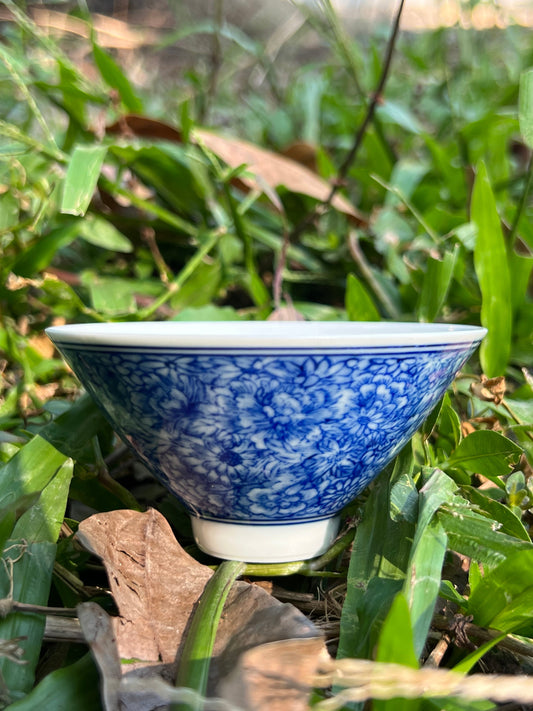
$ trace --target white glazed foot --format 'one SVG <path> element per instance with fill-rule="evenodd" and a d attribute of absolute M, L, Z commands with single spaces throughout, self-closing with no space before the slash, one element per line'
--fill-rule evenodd
<path fill-rule="evenodd" d="M 192 517 L 192 528 L 197 545 L 205 552 L 215 557 L 252 563 L 281 563 L 309 559 L 320 555 L 327 550 L 335 538 L 339 525 L 339 517 L 300 524 L 288 524 L 256 525 L 228 523 Z"/>

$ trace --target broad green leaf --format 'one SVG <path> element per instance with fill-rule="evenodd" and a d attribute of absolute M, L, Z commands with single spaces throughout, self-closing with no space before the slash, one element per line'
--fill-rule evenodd
<path fill-rule="evenodd" d="M 94 274 L 84 274 L 84 282 L 90 294 L 91 304 L 94 309 L 103 314 L 113 315 L 131 313 L 136 312 L 136 303 L 131 285 L 128 281 L 117 277 L 104 277 Z"/>
<path fill-rule="evenodd" d="M 236 321 L 242 319 L 238 311 L 229 306 L 220 307 L 212 304 L 196 307 L 186 307 L 170 320 L 181 321 Z"/>
<path fill-rule="evenodd" d="M 416 116 L 407 107 L 395 102 L 386 100 L 379 105 L 376 112 L 379 117 L 385 121 L 393 123 L 414 134 L 418 134 L 422 132 L 422 128 Z"/>
<path fill-rule="evenodd" d="M 109 424 L 90 396 L 84 394 L 65 412 L 43 428 L 40 432 L 39 437 L 45 440 L 56 448 L 65 458 L 70 457 L 77 461 L 86 461 L 87 449 L 87 443 L 101 432 L 109 432 Z M 93 457 L 89 460 L 92 464 Z M 26 445 L 24 449 L 30 446 Z"/>
<path fill-rule="evenodd" d="M 92 46 L 94 60 L 102 78 L 110 88 L 115 89 L 118 93 L 122 102 L 128 111 L 135 113 L 142 113 L 143 109 L 142 102 L 135 92 L 128 78 L 112 57 L 108 54 L 93 41 Z"/>
<path fill-rule="evenodd" d="M 81 216 L 85 214 L 93 196 L 108 147 L 97 144 L 77 145 L 71 156 L 64 181 L 61 208 L 61 213 Z"/>
<path fill-rule="evenodd" d="M 370 295 L 365 287 L 359 279 L 353 274 L 348 274 L 347 281 L 345 299 L 345 307 L 349 321 L 380 321 L 381 317 Z"/>
<path fill-rule="evenodd" d="M 0 478 L 2 482 L 0 489 L 0 520 L 14 510 L 23 511 L 30 507 L 37 499 L 42 491 L 48 484 L 66 461 L 67 456 L 58 450 L 41 436 L 37 434 L 32 440 L 22 447 L 12 459 L 0 469 Z"/>
<path fill-rule="evenodd" d="M 0 598 L 6 598 L 10 592 L 11 574 L 13 583 L 13 597 L 16 601 L 37 605 L 47 605 L 56 550 L 55 544 L 48 542 L 29 543 L 24 540 L 10 539 L 6 544 L 3 559 L 0 563 L 2 571 L 0 578 Z M 4 657 L 0 657 L 0 671 L 11 696 L 14 701 L 30 691 L 34 683 L 35 671 L 40 655 L 45 623 L 44 615 L 14 613 L 0 621 L 0 639 L 25 638 L 19 643 L 24 651 L 24 659 L 27 663 L 22 666 Z"/>
<path fill-rule="evenodd" d="M 429 322 L 433 322 L 440 312 L 445 302 L 448 292 L 453 274 L 456 260 L 459 249 L 457 245 L 452 252 L 445 252 L 443 259 L 436 259 L 429 257 L 426 265 L 425 274 L 419 301 L 418 312 L 418 316 L 421 321 Z"/>
<path fill-rule="evenodd" d="M 500 530 L 505 533 L 525 541 L 530 541 L 530 537 L 521 520 L 512 512 L 508 506 L 486 495 L 478 489 L 470 486 L 461 487 L 461 489 L 466 498 L 479 510 L 486 513 L 496 522 L 500 525 Z"/>
<path fill-rule="evenodd" d="M 452 602 L 455 603 L 462 612 L 466 611 L 467 600 L 461 595 L 457 591 L 452 583 L 448 580 L 442 580 L 441 582 L 439 595 L 443 598 Z"/>
<path fill-rule="evenodd" d="M 38 709 L 54 709 L 58 711 L 69 709 L 76 709 L 76 711 L 102 711 L 102 704 L 100 694 L 100 682 L 97 669 L 90 653 L 87 653 L 76 662 L 68 666 L 56 670 L 45 676 L 43 680 L 23 698 L 9 706 L 9 711 L 34 711 Z"/>
<path fill-rule="evenodd" d="M 471 510 L 466 506 L 451 505 L 441 507 L 436 515 L 448 537 L 448 545 L 450 549 L 490 566 L 496 565 L 509 556 L 518 551 L 531 549 L 532 545 L 504 533 L 498 530 L 498 523 Z"/>
<path fill-rule="evenodd" d="M 512 632 L 521 633 L 531 636 L 533 632 L 533 546 L 509 555 L 497 566 L 486 572 L 469 598 L 468 613 L 472 615 L 475 623 L 484 627 L 490 627 L 508 633 Z"/>
<path fill-rule="evenodd" d="M 444 468 L 448 467 L 464 469 L 485 476 L 502 488 L 505 487 L 498 477 L 509 474 L 512 466 L 517 464 L 522 454 L 522 449 L 509 439 L 497 432 L 489 430 L 479 430 L 472 433 L 462 440 L 447 461 L 441 465 Z"/>
<path fill-rule="evenodd" d="M 533 67 L 522 73 L 520 77 L 519 98 L 519 120 L 520 130 L 525 142 L 529 148 L 533 149 Z"/>
<path fill-rule="evenodd" d="M 480 357 L 483 370 L 488 377 L 503 375 L 509 358 L 511 337 L 512 313 L 510 278 L 505 245 L 495 200 L 484 163 L 480 161 L 473 189 L 471 205 L 471 217 L 478 230 L 474 252 L 474 263 L 482 297 L 481 322 L 489 331 L 480 348 Z"/>
<path fill-rule="evenodd" d="M 471 560 L 470 562 L 468 574 L 468 583 L 470 594 L 472 594 L 479 583 L 483 577 L 480 564 L 478 562 Z"/>
<path fill-rule="evenodd" d="M 48 267 L 54 257 L 59 250 L 73 242 L 78 237 L 80 224 L 77 220 L 61 226 L 42 236 L 22 252 L 12 265 L 12 269 L 14 273 L 25 277 L 31 277 Z"/>
<path fill-rule="evenodd" d="M 79 236 L 84 240 L 89 243 L 102 248 L 116 252 L 129 253 L 133 252 L 133 246 L 130 240 L 124 235 L 112 224 L 107 220 L 101 217 L 94 215 L 88 215 L 84 220 L 80 221 L 79 228 Z"/>
<path fill-rule="evenodd" d="M 526 301 L 528 292 L 528 288 L 533 268 L 533 257 L 519 254 L 513 249 L 510 249 L 508 255 L 510 275 L 512 275 L 511 284 L 511 293 L 513 313 L 517 313 Z"/>

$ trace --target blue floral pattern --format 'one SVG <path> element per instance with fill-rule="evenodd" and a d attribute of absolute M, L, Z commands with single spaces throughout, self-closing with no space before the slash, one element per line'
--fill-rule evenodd
<path fill-rule="evenodd" d="M 181 499 L 193 514 L 220 520 L 269 522 L 287 519 L 307 521 L 332 516 L 361 492 L 407 442 L 442 395 L 475 346 L 465 345 L 405 349 L 381 348 L 375 354 L 364 348 L 305 355 L 280 349 L 267 353 L 237 352 L 195 353 L 161 348 L 125 349 L 82 347 L 58 343 L 59 348 L 85 386 L 105 411 L 117 433 L 126 441 L 166 487 Z"/>

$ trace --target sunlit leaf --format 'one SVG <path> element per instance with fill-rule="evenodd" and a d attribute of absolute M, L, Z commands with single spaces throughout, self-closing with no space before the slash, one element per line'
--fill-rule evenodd
<path fill-rule="evenodd" d="M 533 67 L 523 72 L 520 77 L 519 102 L 519 120 L 521 133 L 527 145 L 533 149 Z"/>
<path fill-rule="evenodd" d="M 497 477 L 510 473 L 511 467 L 517 463 L 522 453 L 522 448 L 500 433 L 489 430 L 479 430 L 473 432 L 462 440 L 443 466 L 457 467 L 483 475 L 495 482 L 498 486 L 503 487 L 502 483 Z"/>
<path fill-rule="evenodd" d="M 92 199 L 107 150 L 105 146 L 97 144 L 77 145 L 70 159 L 64 181 L 61 208 L 61 213 L 76 215 L 84 215 Z"/>
<path fill-rule="evenodd" d="M 506 632 L 517 632 L 532 636 L 533 629 L 533 546 L 527 549 L 518 551 L 510 555 L 497 566 L 491 570 L 486 572 L 469 598 L 468 611 L 473 617 L 475 623 L 481 626 L 490 627 Z"/>
<path fill-rule="evenodd" d="M 480 355 L 482 367 L 488 377 L 503 375 L 509 358 L 511 337 L 512 317 L 512 306 L 510 280 L 506 249 L 494 196 L 485 165 L 482 161 L 478 167 L 472 195 L 471 210 L 471 217 L 478 230 L 474 254 L 474 262 L 482 297 L 481 322 L 488 330 L 488 334 L 480 346 Z"/>
<path fill-rule="evenodd" d="M 92 46 L 94 61 L 103 79 L 109 87 L 117 91 L 126 109 L 133 112 L 141 113 L 143 108 L 142 102 L 135 92 L 129 80 L 126 75 L 112 57 L 100 47 L 97 43 L 93 41 Z"/>
<path fill-rule="evenodd" d="M 425 270 L 425 275 L 419 302 L 418 315 L 421 321 L 432 322 L 438 315 L 446 299 L 453 274 L 455 263 L 458 253 L 458 246 L 453 251 L 445 253 L 442 259 L 428 258 Z"/>
<path fill-rule="evenodd" d="M 352 321 L 380 321 L 381 317 L 370 295 L 365 287 L 359 279 L 353 274 L 349 274 L 347 280 L 345 302 L 348 319 Z"/>
<path fill-rule="evenodd" d="M 55 544 L 50 542 L 30 542 L 12 539 L 7 542 L 0 565 L 2 572 L 0 576 L 0 598 L 6 598 L 10 593 L 11 579 L 13 584 L 13 600 L 36 605 L 47 605 L 56 550 Z M 0 657 L 0 672 L 14 701 L 30 691 L 33 685 L 36 667 L 40 656 L 42 639 L 44 634 L 45 620 L 44 615 L 29 615 L 17 611 L 0 621 L 0 639 L 24 638 L 19 642 L 24 651 L 24 659 L 27 663 L 22 666 L 5 657 Z"/>
<path fill-rule="evenodd" d="M 133 246 L 130 240 L 123 234 L 112 224 L 107 220 L 95 215 L 90 215 L 80 222 L 79 229 L 79 236 L 87 242 L 99 247 L 115 252 L 128 253 L 133 252 Z"/>

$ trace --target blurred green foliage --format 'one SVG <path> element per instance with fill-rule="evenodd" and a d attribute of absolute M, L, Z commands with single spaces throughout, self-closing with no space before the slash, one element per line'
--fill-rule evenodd
<path fill-rule="evenodd" d="M 309 319 L 441 321 L 487 325 L 489 337 L 406 451 L 349 513 L 358 520 L 341 626 L 340 653 L 416 665 L 424 653 L 438 595 L 476 624 L 531 638 L 533 571 L 531 560 L 533 429 L 533 200 L 531 196 L 533 133 L 533 56 L 529 30 L 516 26 L 479 32 L 456 27 L 399 36 L 386 88 L 340 191 L 358 218 L 332 208 L 321 212 L 304 186 L 272 185 L 246 191 L 246 165 L 228 165 L 194 133 L 209 116 L 210 127 L 278 152 L 297 142 L 322 179 L 334 180 L 361 124 L 382 70 L 386 36 L 380 26 L 369 36 L 349 38 L 327 0 L 301 9 L 301 29 L 320 49 L 313 61 L 299 61 L 292 45 L 291 66 L 273 65 L 263 44 L 233 25 L 206 20 L 163 36 L 160 49 L 206 33 L 220 49 L 215 77 L 202 68 L 182 73 L 171 87 L 135 86 L 119 59 L 98 45 L 95 33 L 86 44 L 93 71 L 90 79 L 69 59 L 68 46 L 47 36 L 18 5 L 6 1 L 14 21 L 3 23 L 0 53 L 0 342 L 2 382 L 0 390 L 0 546 L 19 601 L 73 605 L 86 598 L 84 558 L 58 530 L 63 520 L 75 531 L 75 504 L 99 510 L 157 504 L 186 541 L 189 534 L 180 507 L 153 484 L 124 481 L 116 443 L 91 402 L 78 398 L 78 385 L 42 335 L 44 327 L 61 321 L 264 319 L 285 302 Z M 63 670 L 52 673 L 28 697 L 41 653 L 42 619 L 15 614 L 0 623 L 0 638 L 28 637 L 25 668 L 0 659 L 0 698 L 22 708 L 45 699 L 75 699 L 81 711 L 97 707 L 92 691 L 94 671 L 85 657 L 69 652 Z M 468 584 L 461 590 L 442 571 L 453 552 L 473 560 Z M 448 663 L 464 671 L 476 662 L 456 647 Z M 130 129 L 131 113 L 152 119 L 150 135 Z M 20 554 L 27 544 L 41 551 L 32 558 Z M 459 702 L 443 701 L 439 708 L 459 708 Z M 10 594 L 7 577 L 0 596 Z"/>

